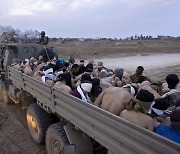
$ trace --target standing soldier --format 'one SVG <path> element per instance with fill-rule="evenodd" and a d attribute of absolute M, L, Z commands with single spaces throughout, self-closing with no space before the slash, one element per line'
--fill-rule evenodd
<path fill-rule="evenodd" d="M 47 45 L 48 43 L 48 38 L 49 37 L 45 36 L 45 31 L 41 31 L 40 36 L 41 34 L 41 36 L 38 41 L 38 44 L 43 45 Z"/>

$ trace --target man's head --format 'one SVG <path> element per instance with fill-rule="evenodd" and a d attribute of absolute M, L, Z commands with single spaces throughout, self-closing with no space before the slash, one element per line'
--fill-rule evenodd
<path fill-rule="evenodd" d="M 150 92 L 147 90 L 141 89 L 138 93 L 136 97 L 136 99 L 141 100 L 139 101 L 150 102 L 154 101 L 154 95 Z"/>
<path fill-rule="evenodd" d="M 121 81 L 124 71 L 124 69 L 122 68 L 116 68 L 114 71 L 115 76 L 118 77 Z"/>
<path fill-rule="evenodd" d="M 148 78 L 142 75 L 143 76 L 141 76 L 138 78 L 138 82 L 136 83 L 142 83 L 144 81 L 148 81 Z"/>
<path fill-rule="evenodd" d="M 45 31 L 41 31 L 40 35 L 41 33 L 41 37 L 44 37 L 45 35 Z"/>
<path fill-rule="evenodd" d="M 69 59 L 69 63 L 74 64 L 75 62 L 75 58 L 73 54 L 71 54 Z"/>
<path fill-rule="evenodd" d="M 97 78 L 93 78 L 92 81 L 92 85 L 95 86 L 100 86 L 100 79 Z"/>
<path fill-rule="evenodd" d="M 170 103 L 164 98 L 157 98 L 159 99 L 155 99 L 150 108 L 149 114 L 150 112 L 150 114 L 155 113 L 156 115 L 160 115 L 164 113 L 166 109 L 170 106 Z"/>
<path fill-rule="evenodd" d="M 97 65 L 98 70 L 101 70 L 103 67 L 103 62 L 98 62 Z"/>
<path fill-rule="evenodd" d="M 77 73 L 79 70 L 79 65 L 77 64 L 73 64 L 72 67 L 72 71 L 73 73 Z"/>
<path fill-rule="evenodd" d="M 106 69 L 102 69 L 99 76 L 101 78 L 108 77 L 109 75 L 108 71 Z"/>
<path fill-rule="evenodd" d="M 93 64 L 92 63 L 88 63 L 85 68 L 85 72 L 90 73 L 94 72 L 93 71 Z"/>
<path fill-rule="evenodd" d="M 180 132 L 180 109 L 176 109 L 176 110 L 172 112 L 170 116 L 171 124 L 170 126 L 177 131 Z"/>
<path fill-rule="evenodd" d="M 90 74 L 84 73 L 83 75 L 82 73 L 81 80 L 81 85 L 80 85 L 83 91 L 86 92 L 90 92 L 92 88 L 92 80 Z"/>
<path fill-rule="evenodd" d="M 71 74 L 69 72 L 65 72 L 63 73 L 58 76 L 60 82 L 61 81 L 65 81 L 65 84 L 69 86 L 71 89 L 72 87 L 71 78 Z"/>
<path fill-rule="evenodd" d="M 176 109 L 178 110 L 173 111 L 170 116 L 170 120 L 173 122 L 180 122 L 180 109 Z"/>
<path fill-rule="evenodd" d="M 180 99 L 176 99 L 174 102 L 176 109 L 180 109 Z"/>
<path fill-rule="evenodd" d="M 144 70 L 143 66 L 138 66 L 136 70 L 136 73 L 140 75 L 142 74 Z"/>
<path fill-rule="evenodd" d="M 84 66 L 84 60 L 80 60 L 80 64 L 78 65 L 83 66 Z"/>
<path fill-rule="evenodd" d="M 29 61 L 29 65 L 31 66 L 35 66 L 34 67 L 38 65 L 38 61 L 33 57 L 31 57 Z"/>
<path fill-rule="evenodd" d="M 170 74 L 166 77 L 166 81 L 168 85 L 169 90 L 170 89 L 175 89 L 175 88 L 179 82 L 179 79 L 177 75 L 175 74 Z"/>
<path fill-rule="evenodd" d="M 131 95 L 134 96 L 136 95 L 138 90 L 137 91 L 137 87 L 134 86 L 129 84 L 127 84 L 122 87 L 124 88 L 129 88 L 129 90 L 128 90 Z"/>
<path fill-rule="evenodd" d="M 90 61 L 87 63 L 92 64 L 94 65 L 94 60 L 88 60 Z"/>
<path fill-rule="evenodd" d="M 132 99 L 126 107 L 127 110 L 132 110 L 141 112 L 146 114 L 148 111 L 154 99 L 154 95 L 148 91 L 143 89 L 141 89 L 138 93 L 135 99 Z"/>
<path fill-rule="evenodd" d="M 91 84 L 92 80 L 90 74 L 86 73 L 84 73 L 83 75 L 82 73 L 81 79 L 81 83 L 88 82 L 90 82 Z"/>

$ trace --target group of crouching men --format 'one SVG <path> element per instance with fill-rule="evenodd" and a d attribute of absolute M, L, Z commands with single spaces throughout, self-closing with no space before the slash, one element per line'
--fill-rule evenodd
<path fill-rule="evenodd" d="M 66 61 L 63 59 L 58 59 L 55 57 L 50 60 L 40 55 L 38 59 L 32 58 L 23 60 L 22 62 L 12 64 L 12 67 L 34 78 L 59 89 L 64 92 L 74 96 L 80 99 L 86 103 L 90 103 L 125 119 L 133 123 L 163 136 L 180 144 L 180 92 L 179 79 L 176 74 L 170 74 L 165 78 L 165 82 L 158 81 L 155 79 L 147 77 L 143 75 L 144 70 L 143 66 L 138 66 L 134 73 L 131 74 L 126 72 L 123 68 L 117 68 L 113 70 L 105 67 L 101 61 L 96 64 L 91 59 L 86 66 L 83 59 L 77 63 L 73 60 Z"/>

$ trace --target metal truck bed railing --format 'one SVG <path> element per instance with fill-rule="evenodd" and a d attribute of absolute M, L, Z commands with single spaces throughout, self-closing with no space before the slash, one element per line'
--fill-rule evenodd
<path fill-rule="evenodd" d="M 106 111 L 91 104 L 86 103 L 77 98 L 70 95 L 64 93 L 55 88 L 49 86 L 40 81 L 38 81 L 11 68 L 8 69 L 9 78 L 12 82 L 17 88 L 23 89 L 28 92 L 51 108 L 52 112 L 59 115 L 63 117 L 94 139 L 113 153 L 173 153 L 179 153 L 180 149 L 180 145 L 176 143 L 158 135 L 145 129 L 131 123 L 117 116 Z M 16 78 L 13 77 L 16 76 Z"/>

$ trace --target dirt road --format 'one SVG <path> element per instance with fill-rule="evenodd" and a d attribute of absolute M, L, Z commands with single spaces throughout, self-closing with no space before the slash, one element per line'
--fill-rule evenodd
<path fill-rule="evenodd" d="M 158 67 L 156 66 L 161 67 L 172 66 L 180 64 L 180 53 L 175 53 L 177 54 L 157 54 L 143 55 L 139 54 L 135 56 L 123 57 L 115 58 L 111 58 L 95 59 L 95 62 L 102 61 L 106 67 L 110 68 L 114 68 L 121 67 L 125 69 L 126 70 L 135 70 L 137 66 L 141 65 L 146 69 L 152 69 Z"/>

